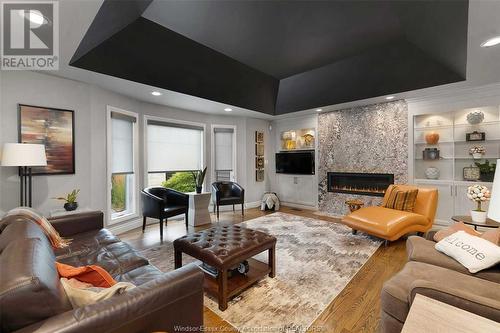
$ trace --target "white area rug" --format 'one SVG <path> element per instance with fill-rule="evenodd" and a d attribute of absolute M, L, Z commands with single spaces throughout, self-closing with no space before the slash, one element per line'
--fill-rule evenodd
<path fill-rule="evenodd" d="M 220 311 L 215 300 L 205 296 L 205 305 L 242 332 L 304 332 L 340 292 L 380 246 L 381 242 L 364 235 L 351 235 L 351 229 L 337 223 L 282 213 L 275 213 L 241 223 L 245 227 L 266 232 L 277 237 L 276 256 L 277 275 L 274 279 L 267 277 L 245 291 L 230 302 L 227 310 Z M 142 251 L 143 255 L 150 259 L 153 264 L 165 271 L 173 269 L 173 245 L 170 243 Z M 254 257 L 267 263 L 267 252 Z M 158 256 L 157 251 L 167 251 L 168 255 Z M 191 261 L 185 256 L 184 263 Z"/>

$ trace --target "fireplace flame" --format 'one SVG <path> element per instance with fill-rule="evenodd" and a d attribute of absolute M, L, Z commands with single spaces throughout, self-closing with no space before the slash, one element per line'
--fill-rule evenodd
<path fill-rule="evenodd" d="M 346 191 L 354 193 L 358 192 L 380 194 L 385 194 L 386 190 L 375 187 L 368 187 L 348 186 L 343 186 L 333 185 L 331 186 L 331 190 L 332 192 L 341 191 Z"/>

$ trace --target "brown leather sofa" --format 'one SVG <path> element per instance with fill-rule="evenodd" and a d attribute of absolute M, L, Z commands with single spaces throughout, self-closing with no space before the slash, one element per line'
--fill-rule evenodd
<path fill-rule="evenodd" d="M 18 333 L 31 332 L 43 333 L 56 332 L 62 333 L 85 332 L 148 332 L 161 331 L 174 332 L 176 327 L 189 327 L 191 332 L 199 332 L 203 323 L 203 274 L 197 267 L 188 265 L 174 271 L 163 273 L 141 256 L 131 247 L 103 228 L 103 214 L 99 212 L 91 212 L 52 219 L 52 223 L 62 236 L 73 239 L 70 247 L 54 251 L 45 235 L 36 223 L 22 216 L 10 216 L 0 221 L 0 331 L 4 333 L 14 332 Z M 72 309 L 60 282 L 55 265 L 55 261 L 77 266 L 96 264 L 104 268 L 118 281 L 133 282 L 137 287 L 121 295 L 80 308 Z"/>
<path fill-rule="evenodd" d="M 387 333 L 401 332 L 410 308 L 417 293 L 468 311 L 495 321 L 500 322 L 500 265 L 472 274 L 458 262 L 434 249 L 435 243 L 432 239 L 433 233 L 429 233 L 427 239 L 415 236 L 408 237 L 407 244 L 408 262 L 402 270 L 384 284 L 381 295 L 382 310 L 381 315 L 381 331 Z"/>
<path fill-rule="evenodd" d="M 416 232 L 426 232 L 431 229 L 434 222 L 438 199 L 438 189 L 418 187 L 410 185 L 397 185 L 398 188 L 405 189 L 418 189 L 418 192 L 413 212 L 409 212 L 391 209 L 379 206 L 374 206 L 362 208 L 344 217 L 341 222 L 346 225 L 352 228 L 355 233 L 358 230 L 362 231 L 377 237 L 392 241 L 396 240 L 409 233 Z M 395 185 L 391 185 L 386 192 L 387 196 Z"/>

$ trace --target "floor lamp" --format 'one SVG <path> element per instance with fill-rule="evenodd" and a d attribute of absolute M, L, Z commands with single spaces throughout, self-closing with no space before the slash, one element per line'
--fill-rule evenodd
<path fill-rule="evenodd" d="M 500 222 L 500 167 L 499 162 L 500 164 L 500 159 L 497 160 L 495 175 L 493 183 L 492 192 L 491 198 L 488 211 L 488 218 L 492 219 L 492 220 Z"/>
<path fill-rule="evenodd" d="M 32 207 L 32 167 L 37 166 L 47 166 L 45 146 L 42 144 L 10 143 L 5 143 L 3 147 L 1 162 L 1 165 L 7 167 L 20 167 L 20 206 L 25 206 Z"/>

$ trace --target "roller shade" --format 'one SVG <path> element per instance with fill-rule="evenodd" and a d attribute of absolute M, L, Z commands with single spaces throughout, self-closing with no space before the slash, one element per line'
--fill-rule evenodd
<path fill-rule="evenodd" d="M 215 170 L 233 170 L 233 129 L 221 128 L 214 128 L 215 154 Z"/>
<path fill-rule="evenodd" d="M 125 115 L 122 117 L 117 117 L 117 113 L 113 112 L 111 117 L 112 145 L 112 173 L 134 173 L 133 152 L 133 126 L 135 121 L 135 117 L 129 117 Z"/>
<path fill-rule="evenodd" d="M 148 121 L 147 132 L 148 172 L 182 171 L 189 170 L 197 170 L 202 167 L 203 147 L 203 128 L 201 127 L 180 124 L 166 123 L 154 121 Z"/>

